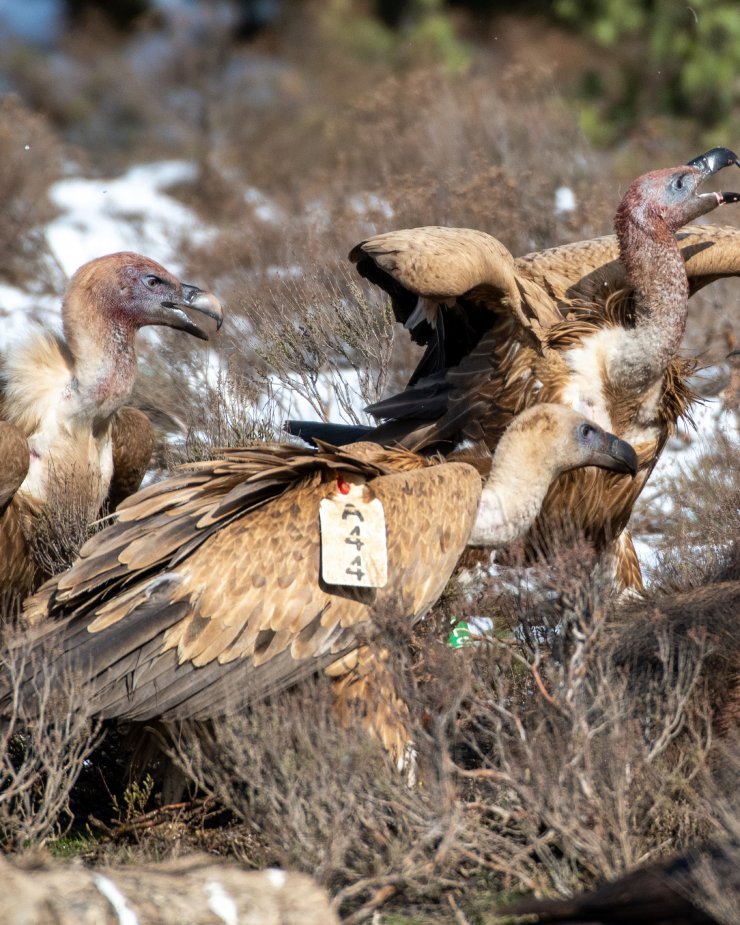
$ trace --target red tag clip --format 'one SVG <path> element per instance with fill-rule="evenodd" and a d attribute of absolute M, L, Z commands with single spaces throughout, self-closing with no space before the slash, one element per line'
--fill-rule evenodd
<path fill-rule="evenodd" d="M 346 495 L 350 493 L 351 486 L 341 475 L 337 475 L 337 488 L 340 493 Z"/>

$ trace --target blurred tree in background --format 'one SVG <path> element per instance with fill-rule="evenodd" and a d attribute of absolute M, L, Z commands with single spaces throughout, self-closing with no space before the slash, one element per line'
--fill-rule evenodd
<path fill-rule="evenodd" d="M 363 54 L 388 55 L 398 63 L 437 63 L 452 71 L 464 70 L 470 59 L 470 35 L 475 43 L 485 43 L 497 16 L 534 16 L 581 35 L 589 44 L 608 51 L 586 64 L 575 89 L 584 106 L 582 116 L 584 129 L 594 142 L 611 143 L 642 116 L 660 115 L 697 120 L 703 127 L 730 130 L 737 117 L 740 98 L 740 17 L 736 0 L 693 0 L 692 4 L 665 0 L 540 0 L 375 0 L 374 4 L 356 0 L 332 0 L 327 6 L 329 16 L 338 27 L 333 36 Z M 459 28 L 466 21 L 455 14 L 467 12 L 467 28 Z"/>
<path fill-rule="evenodd" d="M 615 52 L 615 58 L 607 67 L 585 74 L 582 88 L 595 102 L 594 116 L 604 125 L 607 121 L 615 133 L 642 113 L 658 113 L 695 118 L 706 126 L 723 127 L 738 117 L 737 107 L 740 100 L 740 17 L 736 0 L 694 0 L 689 4 L 666 0 L 558 0 L 551 8 L 555 15 L 600 46 Z"/>

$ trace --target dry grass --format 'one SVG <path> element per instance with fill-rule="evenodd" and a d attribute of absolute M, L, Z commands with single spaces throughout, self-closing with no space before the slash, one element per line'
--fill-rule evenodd
<path fill-rule="evenodd" d="M 54 291 L 59 284 L 61 274 L 49 265 L 43 226 L 54 217 L 54 210 L 47 194 L 49 185 L 59 177 L 63 150 L 47 120 L 27 108 L 13 95 L 0 96 L 0 201 L 4 202 L 0 224 L 0 249 L 3 259 L 0 281 L 12 284 L 20 284 L 32 280 L 36 292 Z"/>
<path fill-rule="evenodd" d="M 5 622 L 0 655 L 3 683 L 4 708 L 0 736 L 0 838 L 5 849 L 35 847 L 67 832 L 75 821 L 70 809 L 70 794 L 84 765 L 100 741 L 99 725 L 91 720 L 80 679 L 72 676 L 62 677 L 52 667 L 55 653 L 28 644 L 23 630 Z M 32 693 L 20 698 L 22 680 L 33 677 Z"/>

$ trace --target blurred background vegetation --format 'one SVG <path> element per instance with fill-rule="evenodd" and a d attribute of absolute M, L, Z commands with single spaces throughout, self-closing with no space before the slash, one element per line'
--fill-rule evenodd
<path fill-rule="evenodd" d="M 217 53 L 232 44 L 251 43 L 255 49 L 277 51 L 283 60 L 294 58 L 314 42 L 321 43 L 323 67 L 348 57 L 356 69 L 384 67 L 398 72 L 420 66 L 440 66 L 451 74 L 471 71 L 482 56 L 493 50 L 504 64 L 518 56 L 554 68 L 561 91 L 578 112 L 581 126 L 590 141 L 602 145 L 616 142 L 655 118 L 697 123 L 701 131 L 734 134 L 738 128 L 740 89 L 740 20 L 734 0 L 692 0 L 691 4 L 664 0 L 413 0 L 277 0 L 110 0 L 0 0 L 0 89 L 17 90 L 31 102 L 46 104 L 50 115 L 75 138 L 97 104 L 109 106 L 118 128 L 107 141 L 124 146 L 138 126 L 151 128 L 144 113 L 138 112 L 120 83 L 121 71 L 114 65 L 101 69 L 92 85 L 84 87 L 68 60 L 87 31 L 99 49 L 108 51 L 116 36 L 137 36 L 137 57 L 146 78 L 153 56 L 166 50 L 167 38 L 203 46 L 203 52 Z M 196 63 L 176 60 L 176 48 L 166 51 L 183 76 Z M 142 43 L 142 36 L 157 37 L 159 42 Z M 117 105 L 112 99 L 115 89 L 121 91 Z"/>

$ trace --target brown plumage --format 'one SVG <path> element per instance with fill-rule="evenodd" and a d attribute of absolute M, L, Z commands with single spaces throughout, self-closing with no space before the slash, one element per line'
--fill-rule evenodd
<path fill-rule="evenodd" d="M 222 458 L 193 465 L 127 499 L 118 509 L 117 521 L 86 544 L 71 570 L 48 583 L 27 605 L 27 617 L 39 626 L 38 642 L 64 651 L 56 666 L 74 665 L 87 677 L 92 706 L 101 716 L 169 720 L 214 718 L 281 689 L 349 655 L 383 614 L 408 623 L 418 620 L 441 593 L 472 531 L 474 540 L 489 545 L 508 541 L 531 523 L 554 475 L 574 466 L 595 465 L 633 472 L 637 462 L 632 448 L 565 407 L 541 405 L 517 417 L 503 437 L 484 488 L 477 471 L 464 463 L 444 463 L 371 444 L 312 452 L 281 446 L 224 451 Z M 356 503 L 378 498 L 384 509 L 388 578 L 374 588 L 325 583 L 321 569 L 335 558 L 335 547 L 322 547 L 318 508 L 323 498 Z"/>
<path fill-rule="evenodd" d="M 740 895 L 740 847 L 735 841 L 722 845 L 714 845 L 647 864 L 595 889 L 567 899 L 538 900 L 528 899 L 498 911 L 504 915 L 536 915 L 537 923 L 587 923 L 591 925 L 731 925 Z"/>
<path fill-rule="evenodd" d="M 5 502 L 0 509 L 0 590 L 22 598 L 45 577 L 31 550 L 33 535 L 40 513 L 56 504 L 75 503 L 86 521 L 94 520 L 104 503 L 113 504 L 138 487 L 151 454 L 153 434 L 147 417 L 134 409 L 123 407 L 131 392 L 136 373 L 135 334 L 144 325 L 166 325 L 207 340 L 207 335 L 188 318 L 183 308 L 202 312 L 222 322 L 222 309 L 213 295 L 182 283 L 156 262 L 133 253 L 117 253 L 88 262 L 74 274 L 62 304 L 63 338 L 47 332 L 38 332 L 3 358 L 0 387 L 0 451 L 7 488 L 0 486 Z M 4 465 L 11 456 L 15 460 L 12 470 Z"/>
<path fill-rule="evenodd" d="M 640 474 L 634 481 L 591 470 L 563 475 L 552 488 L 528 541 L 530 550 L 541 547 L 557 522 L 574 520 L 598 548 L 616 552 L 622 585 L 641 587 L 639 566 L 629 537 L 622 535 L 632 508 L 679 417 L 688 415 L 693 395 L 686 381 L 693 362 L 676 357 L 686 322 L 688 295 L 711 281 L 740 272 L 740 230 L 697 225 L 675 234 L 684 224 L 724 203 L 738 200 L 737 194 L 697 193 L 697 186 L 709 175 L 738 160 L 728 149 L 714 149 L 684 167 L 655 171 L 637 179 L 626 192 L 615 218 L 617 235 L 568 245 L 514 259 L 498 241 L 479 231 L 440 227 L 420 228 L 380 234 L 357 245 L 349 254 L 361 274 L 391 295 L 395 316 L 426 350 L 405 391 L 366 409 L 383 422 L 362 438 L 398 444 L 416 451 L 441 451 L 454 457 L 489 456 L 514 413 L 539 402 L 567 403 L 634 444 L 640 459 Z M 322 435 L 321 428 L 292 423 L 290 428 L 304 436 Z"/>
<path fill-rule="evenodd" d="M 689 586 L 654 590 L 640 600 L 626 601 L 617 613 L 611 629 L 611 649 L 615 663 L 628 671 L 633 687 L 649 686 L 651 680 L 660 675 L 662 648 L 667 640 L 677 644 L 687 640 L 701 642 L 705 650 L 697 693 L 706 696 L 713 712 L 713 730 L 715 735 L 736 739 L 740 726 L 740 562 L 740 542 L 736 540 L 718 554 L 718 561 L 708 572 Z"/>

